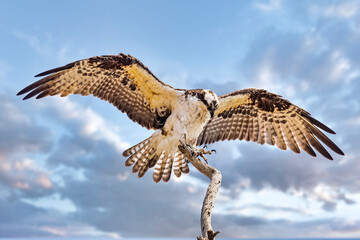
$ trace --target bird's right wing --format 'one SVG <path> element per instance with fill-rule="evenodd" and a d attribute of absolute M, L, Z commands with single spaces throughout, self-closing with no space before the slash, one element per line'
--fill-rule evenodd
<path fill-rule="evenodd" d="M 331 156 L 318 140 L 322 142 L 335 152 L 344 156 L 344 154 L 331 140 L 318 129 L 319 128 L 327 132 L 334 134 L 332 130 L 317 120 L 311 117 L 309 113 L 277 95 L 260 89 L 245 89 L 225 95 L 219 97 L 219 108 L 215 111 L 215 115 L 204 128 L 197 141 L 197 145 L 207 144 L 219 141 L 236 139 L 257 142 L 261 144 L 267 143 L 271 145 L 275 145 L 284 150 L 288 148 L 297 153 L 300 153 L 300 148 L 312 156 L 317 156 L 311 147 L 313 147 L 327 158 L 332 160 Z"/>
<path fill-rule="evenodd" d="M 171 113 L 174 102 L 179 91 L 164 83 L 159 80 L 137 59 L 129 55 L 121 54 L 115 55 L 99 56 L 77 61 L 58 68 L 52 69 L 39 74 L 35 77 L 42 76 L 47 76 L 30 85 L 19 92 L 18 95 L 28 93 L 24 98 L 24 100 L 37 95 L 36 99 L 60 94 L 63 97 L 70 94 L 93 95 L 111 103 L 121 111 L 126 113 L 130 119 L 149 129 L 159 129 L 164 125 L 167 118 Z"/>

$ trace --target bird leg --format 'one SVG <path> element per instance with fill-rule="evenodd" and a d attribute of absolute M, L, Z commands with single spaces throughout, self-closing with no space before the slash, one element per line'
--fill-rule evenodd
<path fill-rule="evenodd" d="M 204 149 L 205 148 L 200 148 L 202 149 L 196 149 L 198 150 L 197 155 L 198 158 L 199 156 L 203 158 L 203 159 L 206 163 L 207 164 L 208 164 L 207 157 L 206 159 L 205 154 L 209 154 L 210 155 L 212 154 L 212 150 L 209 151 Z"/>
<path fill-rule="evenodd" d="M 195 147 L 191 144 L 187 144 L 186 141 L 186 136 L 185 133 L 180 141 L 179 139 L 180 144 L 184 146 L 185 145 L 186 145 L 191 154 L 192 157 L 194 157 L 198 158 L 199 156 L 203 159 L 206 164 L 208 164 L 207 157 L 206 159 L 205 154 L 208 154 L 211 155 L 213 151 L 214 152 L 216 153 L 216 150 L 213 149 L 209 151 L 208 151 L 204 149 L 208 146 L 206 145 L 205 144 L 204 148 L 199 149 Z M 187 158 L 187 162 L 189 163 L 189 161 Z"/>
<path fill-rule="evenodd" d="M 216 153 L 216 151 L 214 150 L 205 150 L 205 148 L 203 148 L 199 149 L 191 145 L 187 144 L 186 144 L 190 150 L 193 157 L 197 157 L 198 159 L 199 155 L 202 159 L 203 157 L 204 163 L 205 161 L 207 165 L 208 164 L 207 157 L 206 159 L 205 154 L 207 154 L 211 155 L 213 151 L 214 152 Z"/>

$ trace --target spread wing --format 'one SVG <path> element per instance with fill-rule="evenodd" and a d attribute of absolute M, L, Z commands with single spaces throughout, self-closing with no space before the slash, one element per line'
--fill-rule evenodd
<path fill-rule="evenodd" d="M 37 95 L 36 99 L 60 94 L 63 97 L 70 94 L 93 95 L 111 103 L 121 111 L 126 113 L 130 119 L 149 129 L 157 129 L 163 126 L 168 116 L 171 114 L 173 102 L 177 94 L 177 90 L 159 80 L 137 59 L 129 55 L 121 54 L 115 55 L 99 56 L 73 62 L 62 67 L 57 68 L 40 73 L 36 77 L 43 76 L 47 76 L 30 85 L 19 92 L 18 95 L 28 93 L 24 98 L 24 100 Z"/>
<path fill-rule="evenodd" d="M 240 140 L 253 141 L 262 144 L 266 143 L 271 145 L 275 145 L 281 149 L 285 150 L 288 148 L 297 153 L 299 153 L 301 149 L 313 156 L 317 156 L 312 147 L 313 147 L 325 157 L 332 160 L 331 156 L 323 146 L 320 141 L 337 153 L 343 155 L 344 154 L 330 139 L 319 130 L 319 128 L 329 133 L 336 134 L 332 130 L 317 120 L 311 117 L 309 113 L 277 95 L 264 90 L 254 89 L 245 89 L 225 95 L 219 97 L 220 102 L 219 107 L 215 112 L 214 116 L 205 127 L 198 139 L 197 145 L 208 144 L 218 141 L 239 139 Z"/>

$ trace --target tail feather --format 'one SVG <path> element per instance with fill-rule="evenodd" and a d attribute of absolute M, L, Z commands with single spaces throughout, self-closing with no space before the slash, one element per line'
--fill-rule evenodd
<path fill-rule="evenodd" d="M 150 151 L 152 150 L 152 147 L 149 147 L 149 145 L 147 145 L 142 148 L 144 149 L 140 149 L 138 153 L 134 154 L 135 155 L 137 156 L 137 160 L 134 166 L 133 167 L 132 171 L 135 173 L 139 171 L 145 164 L 146 161 Z"/>
<path fill-rule="evenodd" d="M 155 166 L 153 174 L 153 179 L 155 182 L 159 182 L 161 180 L 162 176 L 162 169 L 163 161 L 164 163 L 167 159 L 167 156 L 165 159 L 165 152 L 162 152 Z"/>
<path fill-rule="evenodd" d="M 181 172 L 180 168 L 181 164 L 181 153 L 178 151 L 177 151 L 174 158 L 173 173 L 174 171 L 175 176 L 179 178 L 181 176 Z"/>
<path fill-rule="evenodd" d="M 166 163 L 164 170 L 163 169 L 162 179 L 164 182 L 168 182 L 171 176 L 171 172 L 173 163 L 173 155 L 169 155 L 169 156 Z"/>
<path fill-rule="evenodd" d="M 138 149 L 140 149 L 144 146 L 148 144 L 152 139 L 152 137 L 150 137 L 148 138 L 132 147 L 131 147 L 128 149 L 124 151 L 122 155 L 125 157 L 129 157 L 129 156 L 134 154 L 140 150 Z"/>
<path fill-rule="evenodd" d="M 142 163 L 138 173 L 138 177 L 141 178 L 146 172 L 149 168 L 149 160 L 152 159 L 155 154 L 156 150 L 157 149 L 151 148 L 148 153 L 144 156 L 143 155 L 142 162 Z"/>
<path fill-rule="evenodd" d="M 160 156 L 156 154 L 151 158 L 150 159 L 148 163 L 148 167 L 151 168 L 155 166 Z"/>
<path fill-rule="evenodd" d="M 182 155 L 181 162 L 181 172 L 185 173 L 185 174 L 189 173 L 189 169 L 188 164 L 184 155 Z"/>
<path fill-rule="evenodd" d="M 125 165 L 126 166 L 128 167 L 133 165 L 136 161 L 138 158 L 138 154 L 134 154 L 132 155 L 126 160 Z"/>
<path fill-rule="evenodd" d="M 135 154 L 131 155 L 125 163 L 126 166 L 131 166 L 134 162 L 135 164 L 132 170 L 134 174 L 136 171 L 137 173 L 137 168 L 139 165 L 139 163 L 143 155 L 146 151 L 148 148 L 148 146 L 144 146 L 138 150 Z"/>
<path fill-rule="evenodd" d="M 182 173 L 189 173 L 189 168 L 185 156 L 177 149 L 166 149 L 162 149 L 161 145 L 158 144 L 162 142 L 162 139 L 157 138 L 157 136 L 162 137 L 162 135 L 153 135 L 147 139 L 124 151 L 122 156 L 129 157 L 125 162 L 125 166 L 130 166 L 134 165 L 132 169 L 133 173 L 138 173 L 139 178 L 143 177 L 147 170 L 154 167 L 153 178 L 154 182 L 159 182 L 161 180 L 168 182 L 171 176 L 172 168 L 176 177 L 180 177 Z"/>

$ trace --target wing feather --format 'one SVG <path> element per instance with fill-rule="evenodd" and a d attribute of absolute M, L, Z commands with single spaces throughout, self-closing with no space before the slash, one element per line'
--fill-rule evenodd
<path fill-rule="evenodd" d="M 304 134 L 298 125 L 297 125 L 293 123 L 293 119 L 289 119 L 289 126 L 293 129 L 295 138 L 296 138 L 296 141 L 302 150 L 303 150 L 312 156 L 316 157 L 316 154 L 311 147 L 306 138 Z"/>
<path fill-rule="evenodd" d="M 101 99 L 109 102 L 123 112 L 127 113 L 130 119 L 149 129 L 158 129 L 163 126 L 167 118 L 171 113 L 174 100 L 180 90 L 172 88 L 159 80 L 137 59 L 129 55 L 121 54 L 117 55 L 107 55 L 94 57 L 73 62 L 61 67 L 55 68 L 36 75 L 36 77 L 45 77 L 38 81 L 29 85 L 19 92 L 18 96 L 27 93 L 23 100 L 36 96 L 37 99 L 48 96 L 60 95 L 62 98 L 71 94 L 78 94 L 86 96 L 91 94 Z"/>
<path fill-rule="evenodd" d="M 272 125 L 271 122 L 268 121 L 268 116 L 266 116 L 266 117 L 262 119 L 265 121 L 266 129 L 266 143 L 270 145 L 275 145 L 275 140 L 276 134 L 275 130 L 274 130 Z"/>
<path fill-rule="evenodd" d="M 320 129 L 330 133 L 334 134 L 334 131 L 316 119 L 311 117 L 309 113 L 277 95 L 261 89 L 245 89 L 228 94 L 219 97 L 220 104 L 213 117 L 204 128 L 197 141 L 197 145 L 207 144 L 222 140 L 233 140 L 235 139 L 258 142 L 260 145 L 266 143 L 270 145 L 274 145 L 283 150 L 290 149 L 296 153 L 300 153 L 300 149 L 315 157 L 316 155 L 312 147 L 325 157 L 331 160 L 333 159 L 322 143 L 338 154 L 344 155 L 340 148 L 327 137 Z"/>
<path fill-rule="evenodd" d="M 252 139 L 253 129 L 253 117 L 249 116 L 248 119 L 248 126 L 246 131 L 245 138 L 246 141 L 250 141 Z"/>
<path fill-rule="evenodd" d="M 287 149 L 287 144 L 286 146 L 285 140 L 283 135 L 283 131 L 282 131 L 280 122 L 275 114 L 274 119 L 274 121 L 272 123 L 273 126 L 277 136 L 276 140 L 276 144 L 280 149 L 285 150 Z"/>
<path fill-rule="evenodd" d="M 266 140 L 266 134 L 265 123 L 266 123 L 263 119 L 258 116 L 259 124 L 260 128 L 259 133 L 259 138 L 257 142 L 262 145 L 265 144 Z"/>
<path fill-rule="evenodd" d="M 304 131 L 304 135 L 310 145 L 313 147 L 324 156 L 332 161 L 333 159 L 330 155 L 326 150 L 319 142 L 314 136 L 311 132 L 309 128 L 308 130 L 306 123 L 304 122 L 300 122 L 300 118 L 298 118 L 294 120 L 297 121 L 297 124 L 301 125 L 303 129 L 307 129 L 305 130 Z"/>
<path fill-rule="evenodd" d="M 300 150 L 297 144 L 294 136 L 292 132 L 291 131 L 290 126 L 288 126 L 288 124 L 281 123 L 281 130 L 284 134 L 286 144 L 292 151 L 296 153 L 300 153 Z"/>
<path fill-rule="evenodd" d="M 253 130 L 252 137 L 251 141 L 257 142 L 256 141 L 258 140 L 259 136 L 259 131 L 260 129 L 258 117 L 256 113 L 256 111 L 252 110 L 251 115 L 252 115 L 253 123 Z"/>

